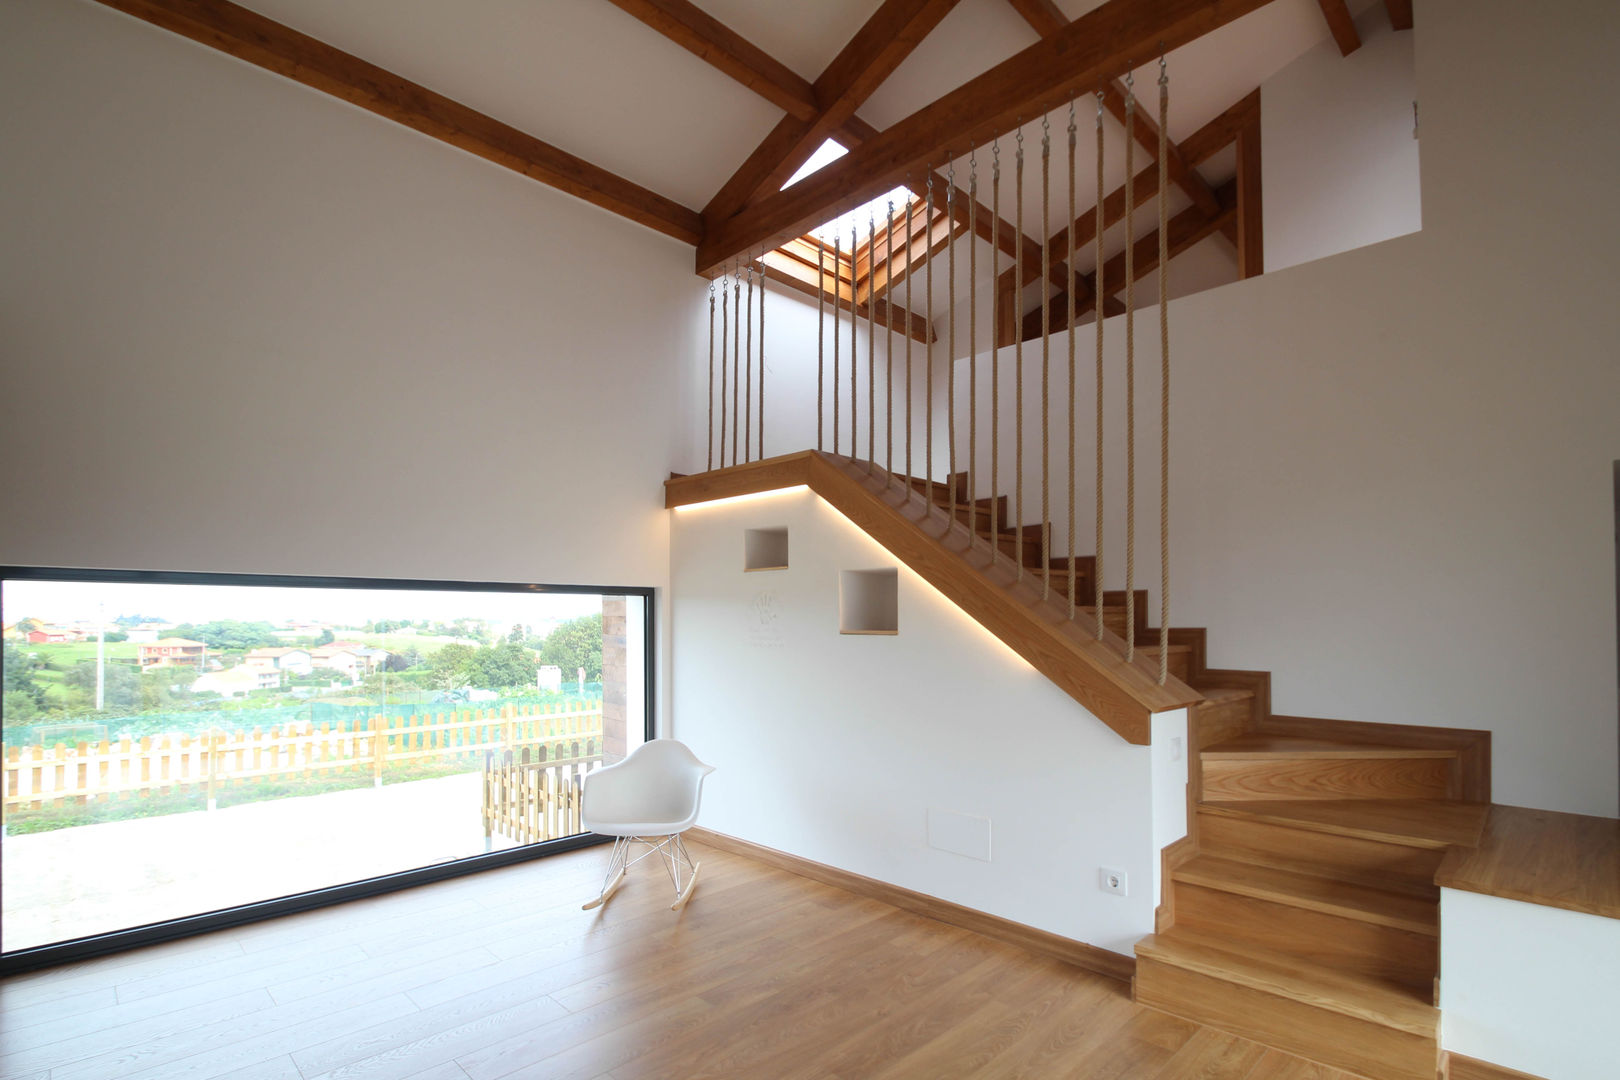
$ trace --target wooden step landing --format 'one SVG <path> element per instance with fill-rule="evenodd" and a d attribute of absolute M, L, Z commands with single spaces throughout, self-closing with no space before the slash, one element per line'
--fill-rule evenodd
<path fill-rule="evenodd" d="M 1396 747 L 1355 742 L 1270 734 L 1247 734 L 1202 748 L 1204 796 L 1211 800 L 1398 799 L 1445 799 L 1461 793 L 1457 752 L 1453 749 Z"/>
<path fill-rule="evenodd" d="M 1344 882 L 1312 874 L 1250 863 L 1203 853 L 1173 871 L 1173 880 L 1211 889 L 1433 937 L 1438 935 L 1438 914 L 1433 902 L 1404 893 Z"/>
<path fill-rule="evenodd" d="M 1178 927 L 1166 934 L 1150 935 L 1137 945 L 1136 998 L 1141 1003 L 1363 1075 L 1394 1080 L 1431 1080 L 1436 1074 L 1438 1011 L 1413 988 L 1376 977 L 1336 970 L 1289 955 Z"/>
<path fill-rule="evenodd" d="M 1203 814 L 1243 818 L 1287 826 L 1295 829 L 1381 842 L 1387 844 L 1436 850 L 1452 846 L 1477 847 L 1490 804 L 1460 802 L 1441 799 L 1354 799 L 1238 802 L 1214 800 L 1201 803 L 1198 809 Z"/>

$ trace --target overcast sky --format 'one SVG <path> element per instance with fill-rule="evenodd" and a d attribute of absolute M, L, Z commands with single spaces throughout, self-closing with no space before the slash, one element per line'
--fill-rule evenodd
<path fill-rule="evenodd" d="M 100 609 L 109 620 L 124 614 L 137 614 L 172 622 L 204 622 L 220 619 L 280 623 L 289 619 L 329 622 L 349 627 L 380 619 L 428 619 L 451 621 L 460 618 L 483 618 L 502 628 L 517 623 L 530 625 L 601 612 L 600 595 L 369 589 L 341 589 L 255 586 L 6 580 L 0 586 L 0 609 L 7 624 L 29 616 L 51 623 L 96 619 Z"/>

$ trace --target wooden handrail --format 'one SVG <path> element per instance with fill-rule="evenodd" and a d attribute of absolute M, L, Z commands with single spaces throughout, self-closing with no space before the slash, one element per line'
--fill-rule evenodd
<path fill-rule="evenodd" d="M 1065 603 L 1042 600 L 1038 582 L 1028 574 L 1020 583 L 1003 560 L 986 567 L 982 546 L 974 550 L 971 531 L 882 469 L 823 452 L 804 451 L 666 481 L 666 508 L 674 508 L 803 485 L 815 492 L 1131 744 L 1149 744 L 1151 715 L 1202 701 L 1200 693 L 1173 677 L 1159 686 L 1156 661 L 1142 654 L 1133 662 L 1124 659 L 1125 642 L 1110 631 L 1098 642 L 1089 623 L 1067 620 Z"/>

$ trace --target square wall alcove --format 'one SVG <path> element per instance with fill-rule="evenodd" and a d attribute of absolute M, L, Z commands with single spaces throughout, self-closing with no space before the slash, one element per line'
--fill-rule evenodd
<path fill-rule="evenodd" d="M 840 572 L 839 604 L 841 634 L 870 635 L 894 635 L 898 633 L 898 572 L 896 568 L 863 570 L 845 570 Z"/>
<path fill-rule="evenodd" d="M 789 561 L 788 547 L 789 541 L 788 529 L 784 527 L 745 529 L 745 572 L 788 569 Z"/>

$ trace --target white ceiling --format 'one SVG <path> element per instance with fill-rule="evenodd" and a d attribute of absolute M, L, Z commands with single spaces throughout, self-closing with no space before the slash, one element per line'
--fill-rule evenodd
<path fill-rule="evenodd" d="M 697 210 L 703 206 L 781 117 L 781 110 L 604 0 L 247 0 L 246 6 L 446 95 Z M 1173 104 L 1171 134 L 1181 139 L 1328 34 L 1316 0 L 1276 0 L 1267 6 L 1172 54 Z M 884 128 L 1038 40 L 1006 0 L 962 0 L 858 112 L 869 123 Z M 695 0 L 701 8 L 812 82 L 875 9 L 875 0 Z M 1095 7 L 1102 0 L 1058 0 L 1071 19 Z M 1359 11 L 1377 0 L 1357 0 L 1351 7 Z M 1150 92 L 1157 72 L 1142 73 Z"/>
<path fill-rule="evenodd" d="M 245 0 L 248 7 L 453 98 L 692 208 L 700 209 L 781 118 L 781 110 L 605 0 Z M 1172 138 L 1182 140 L 1329 34 L 1317 0 L 1277 0 L 1170 55 Z M 1005 0 L 962 0 L 858 111 L 861 117 L 881 130 L 1035 42 L 1038 36 Z M 876 0 L 694 0 L 701 8 L 812 82 L 876 9 Z M 1171 293 L 1193 291 L 1236 276 L 1231 244 L 1217 235 L 1176 263 Z M 1050 232 L 1058 229 L 1067 213 L 1067 109 L 1050 113 L 1052 148 Z M 1040 116 L 1025 123 L 1026 183 L 1023 200 L 1025 235 L 1040 239 Z M 1082 210 L 1096 200 L 1093 158 L 1095 106 L 1079 104 L 1076 202 Z M 1123 181 L 1124 130 L 1105 115 L 1106 186 L 1111 190 Z M 1002 137 L 1002 216 L 1015 219 L 1013 137 Z M 1235 158 L 1226 152 L 1202 166 L 1203 176 L 1217 186 L 1232 176 Z M 1152 65 L 1137 72 L 1137 89 L 1156 116 L 1157 69 Z M 980 201 L 991 202 L 989 148 L 976 154 Z M 1074 19 L 1104 0 L 1056 0 L 1065 14 Z M 1151 203 L 1133 223 L 1136 236 L 1152 230 L 1156 213 Z M 988 287 L 990 247 L 975 241 L 983 286 Z M 1106 234 L 1110 254 L 1122 247 L 1127 230 L 1120 224 Z M 966 159 L 956 161 L 956 182 L 966 190 L 971 172 Z M 967 240 L 959 242 L 958 277 L 966 288 Z M 936 301 L 943 302 L 947 275 L 937 274 Z M 1352 11 L 1363 12 L 1379 0 L 1351 0 Z M 1187 204 L 1178 192 L 1171 201 L 1172 214 Z M 1031 285 L 1025 303 L 1036 304 L 1040 286 Z"/>

